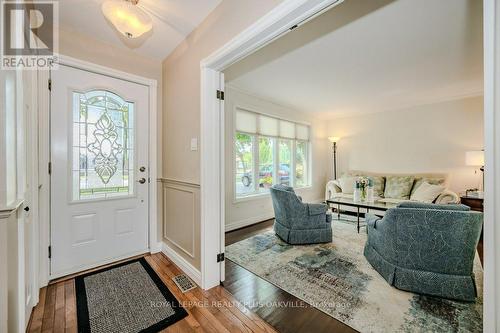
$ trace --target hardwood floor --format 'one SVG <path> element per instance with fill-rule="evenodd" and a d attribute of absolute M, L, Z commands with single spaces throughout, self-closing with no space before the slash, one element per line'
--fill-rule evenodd
<path fill-rule="evenodd" d="M 198 288 L 182 294 L 171 278 L 182 272 L 160 252 L 159 254 L 145 256 L 147 261 L 174 295 L 185 308 L 189 315 L 185 318 L 163 330 L 162 332 L 199 332 L 218 333 L 247 332 L 269 333 L 276 332 L 272 327 L 261 319 L 254 313 L 235 300 L 233 296 L 221 286 L 216 287 L 206 292 Z M 77 332 L 76 301 L 74 277 L 66 280 L 58 281 L 40 290 L 40 301 L 33 311 L 31 319 L 27 332 L 69 332 Z"/>
<path fill-rule="evenodd" d="M 167 257 L 160 253 L 152 255 L 145 255 L 146 259 L 177 299 L 183 304 L 190 315 L 161 332 L 251 332 L 268 333 L 278 331 L 284 333 L 311 332 L 319 333 L 324 332 L 357 332 L 352 328 L 314 308 L 297 298 L 230 261 L 226 259 L 226 279 L 223 286 L 218 286 L 206 292 L 198 288 L 183 294 L 170 279 L 181 272 Z M 40 290 L 40 301 L 33 311 L 27 332 L 77 332 L 76 303 L 74 276 L 67 279 L 58 280 Z M 252 226 L 226 233 L 226 246 L 272 228 L 273 219 Z"/>
<path fill-rule="evenodd" d="M 296 297 L 277 287 L 229 260 L 225 259 L 226 279 L 223 284 L 225 289 L 231 293 L 237 300 L 244 304 L 253 311 L 261 318 L 274 327 L 281 333 L 313 332 L 317 333 L 326 332 L 344 333 L 345 332 L 358 332 L 330 316 L 315 308 L 310 306 Z M 226 246 L 262 232 L 272 229 L 273 220 L 269 220 L 258 224 L 226 233 Z M 274 306 L 259 306 L 262 305 L 272 304 Z M 278 304 L 286 304 L 286 306 L 278 306 Z"/>

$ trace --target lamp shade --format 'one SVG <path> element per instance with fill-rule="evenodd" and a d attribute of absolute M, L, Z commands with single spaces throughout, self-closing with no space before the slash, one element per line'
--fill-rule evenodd
<path fill-rule="evenodd" d="M 484 166 L 484 151 L 480 150 L 482 151 L 467 151 L 466 154 L 466 165 L 469 166 Z"/>
<path fill-rule="evenodd" d="M 119 32 L 128 38 L 137 38 L 152 29 L 152 21 L 149 15 L 140 9 L 136 4 L 137 2 L 122 0 L 108 0 L 103 3 L 101 8 L 104 15 Z"/>
<path fill-rule="evenodd" d="M 328 140 L 333 143 L 337 143 L 340 139 L 341 138 L 337 137 L 331 136 L 333 137 L 328 137 Z"/>

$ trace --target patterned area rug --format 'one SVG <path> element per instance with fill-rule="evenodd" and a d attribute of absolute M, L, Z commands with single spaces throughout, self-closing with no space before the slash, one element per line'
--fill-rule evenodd
<path fill-rule="evenodd" d="M 361 332 L 482 332 L 482 297 L 478 298 L 476 303 L 466 303 L 419 295 L 393 288 L 372 268 L 363 255 L 363 248 L 366 241 L 365 228 L 358 234 L 355 226 L 352 222 L 333 220 L 333 243 L 299 246 L 289 245 L 282 241 L 271 231 L 265 232 L 226 247 L 225 256 L 230 260 L 340 321 Z M 475 269 L 478 294 L 482 295 L 482 282 L 483 272 L 476 254 Z"/>
<path fill-rule="evenodd" d="M 122 333 L 151 332 L 158 332 L 164 328 L 171 325 L 185 317 L 187 313 L 178 302 L 144 258 L 141 258 L 84 275 L 75 279 L 77 302 L 78 332 L 107 333 L 118 332 Z"/>

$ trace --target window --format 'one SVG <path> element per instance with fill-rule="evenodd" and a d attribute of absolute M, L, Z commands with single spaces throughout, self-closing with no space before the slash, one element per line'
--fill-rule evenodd
<path fill-rule="evenodd" d="M 134 104 L 126 101 L 111 92 L 98 90 L 85 93 L 73 92 L 73 139 L 72 148 L 73 200 L 103 199 L 118 196 L 128 196 L 133 194 L 134 142 L 133 136 L 134 112 Z"/>
<path fill-rule="evenodd" d="M 235 151 L 235 182 L 236 198 L 265 192 L 274 184 L 281 184 L 296 187 L 309 186 L 309 126 L 304 125 L 251 112 L 237 108 L 236 114 Z"/>

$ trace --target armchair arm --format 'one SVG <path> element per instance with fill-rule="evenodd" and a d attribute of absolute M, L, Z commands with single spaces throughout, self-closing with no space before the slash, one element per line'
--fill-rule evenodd
<path fill-rule="evenodd" d="M 328 206 L 325 204 L 305 204 L 307 205 L 308 213 L 309 216 L 312 216 L 324 214 L 328 211 Z"/>
<path fill-rule="evenodd" d="M 326 185 L 325 194 L 325 200 L 327 200 L 331 199 L 334 194 L 337 193 L 341 193 L 342 191 L 340 187 L 337 184 L 335 180 L 331 180 L 333 181 L 329 181 Z"/>
<path fill-rule="evenodd" d="M 367 230 L 368 236 L 367 244 L 376 250 L 380 254 L 384 256 L 388 259 L 396 260 L 396 255 L 395 246 L 396 236 L 394 226 L 396 222 L 392 213 L 389 209 L 385 216 L 381 218 L 371 214 L 366 215 Z"/>
<path fill-rule="evenodd" d="M 436 198 L 435 203 L 438 204 L 456 204 L 460 203 L 460 199 L 458 195 L 454 192 L 446 189 Z"/>
<path fill-rule="evenodd" d="M 366 223 L 369 228 L 376 229 L 377 227 L 377 221 L 381 220 L 383 218 L 374 215 L 372 214 L 366 214 L 365 219 Z M 368 228 L 367 229 L 368 231 Z"/>

